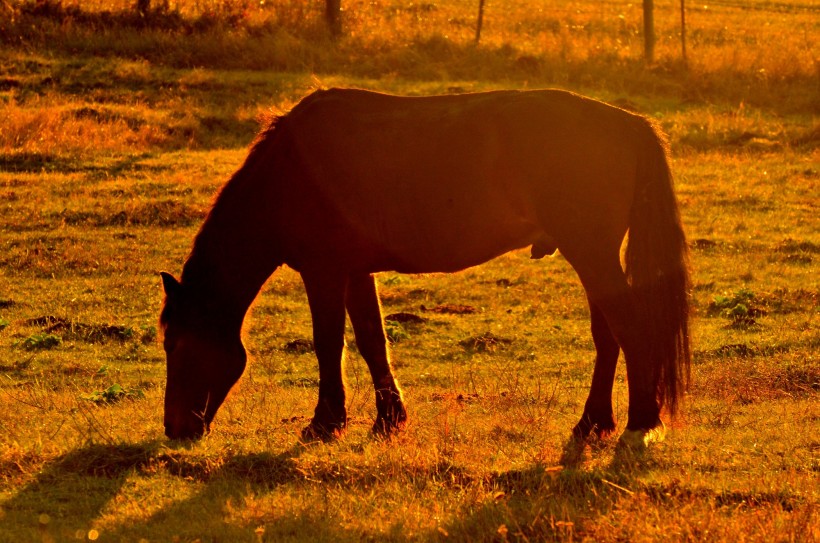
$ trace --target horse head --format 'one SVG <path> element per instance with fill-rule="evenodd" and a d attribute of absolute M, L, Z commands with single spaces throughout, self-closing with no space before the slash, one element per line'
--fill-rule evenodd
<path fill-rule="evenodd" d="M 161 273 L 166 297 L 160 321 L 163 332 L 163 343 L 167 361 L 167 379 L 164 404 L 164 418 L 165 434 L 172 439 L 196 439 L 207 433 L 215 414 L 244 370 L 247 357 L 238 330 L 225 329 L 219 325 L 219 315 L 210 314 L 202 300 L 188 292 L 186 287 L 169 274 Z"/>

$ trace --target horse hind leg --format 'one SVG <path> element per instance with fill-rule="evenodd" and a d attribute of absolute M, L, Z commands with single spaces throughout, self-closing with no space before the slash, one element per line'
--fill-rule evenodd
<path fill-rule="evenodd" d="M 591 385 L 582 416 L 580 420 L 573 430 L 573 436 L 577 439 L 585 440 L 594 432 L 599 439 L 609 436 L 614 431 L 616 426 L 612 406 L 612 392 L 615 374 L 620 348 L 610 329 L 603 312 L 600 307 L 589 300 L 592 337 L 596 350 L 596 356 Z"/>
<path fill-rule="evenodd" d="M 604 317 L 612 336 L 623 351 L 626 359 L 629 400 L 627 427 L 621 439 L 625 441 L 649 441 L 662 439 L 660 413 L 657 392 L 659 374 L 651 359 L 651 350 L 648 341 L 649 326 L 639 311 L 616 252 L 595 251 L 591 244 L 584 250 L 561 250 L 577 272 L 587 292 L 591 305 L 597 306 Z M 607 367 L 601 367 L 602 382 L 609 382 L 609 375 L 602 372 Z M 592 388 L 591 395 L 596 392 Z"/>
<path fill-rule="evenodd" d="M 373 429 L 374 434 L 388 435 L 402 428 L 406 424 L 407 416 L 400 390 L 393 375 L 390 365 L 387 343 L 375 281 L 371 274 L 354 274 L 349 277 L 346 296 L 346 305 L 353 327 L 359 352 L 365 360 L 371 375 L 375 390 L 377 414 Z"/>
<path fill-rule="evenodd" d="M 304 282 L 312 317 L 315 352 L 319 363 L 319 397 L 312 421 L 302 432 L 302 438 L 306 440 L 329 440 L 341 434 L 347 425 L 347 416 L 345 404 L 345 391 L 342 367 L 342 359 L 344 346 L 345 308 L 344 298 L 347 278 L 342 275 L 325 273 L 303 273 L 302 277 Z"/>

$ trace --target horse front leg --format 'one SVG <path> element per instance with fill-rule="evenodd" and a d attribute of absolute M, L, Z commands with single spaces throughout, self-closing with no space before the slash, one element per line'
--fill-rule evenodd
<path fill-rule="evenodd" d="M 350 276 L 347 287 L 346 300 L 347 310 L 353 326 L 358 349 L 368 366 L 375 390 L 377 414 L 373 429 L 374 434 L 388 435 L 404 426 L 407 418 L 401 392 L 392 373 L 378 295 L 374 277 L 369 274 L 355 274 Z"/>
<path fill-rule="evenodd" d="M 615 374 L 620 348 L 610 329 L 603 312 L 596 304 L 590 301 L 590 315 L 592 336 L 596 351 L 596 357 L 591 386 L 581 419 L 573 430 L 573 436 L 582 440 L 588 438 L 593 431 L 600 439 L 609 436 L 616 428 L 612 405 L 612 392 Z"/>
<path fill-rule="evenodd" d="M 329 440 L 341 434 L 347 425 L 347 416 L 345 404 L 345 390 L 342 366 L 342 359 L 344 347 L 345 309 L 345 293 L 347 278 L 343 275 L 324 272 L 310 273 L 302 273 L 312 317 L 314 343 L 316 355 L 319 363 L 319 398 L 312 421 L 302 432 L 302 438 L 308 440 L 320 439 Z"/>

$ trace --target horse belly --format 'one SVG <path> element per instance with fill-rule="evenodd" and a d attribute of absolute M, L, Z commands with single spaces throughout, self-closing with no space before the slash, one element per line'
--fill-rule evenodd
<path fill-rule="evenodd" d="M 383 216 L 384 220 L 366 226 L 361 233 L 379 248 L 379 252 L 390 259 L 396 271 L 411 273 L 447 272 L 457 271 L 480 264 L 510 251 L 529 246 L 547 238 L 547 234 L 540 229 L 532 218 L 514 211 L 503 203 L 463 206 L 450 202 L 438 205 L 433 200 L 425 206 L 419 206 L 414 217 L 395 220 L 400 214 L 388 212 L 389 218 Z"/>
<path fill-rule="evenodd" d="M 375 160 L 368 170 L 360 171 L 343 195 L 337 193 L 340 202 L 356 216 L 350 222 L 357 225 L 362 236 L 367 237 L 402 264 L 398 271 L 429 272 L 450 272 L 480 264 L 507 252 L 531 245 L 546 235 L 539 223 L 531 191 L 522 182 L 498 157 L 497 138 L 493 131 L 486 131 L 477 138 L 468 138 L 460 145 L 421 145 L 415 163 L 391 163 L 384 167 Z M 355 201 L 346 199 L 347 194 L 357 194 Z"/>
<path fill-rule="evenodd" d="M 511 232 L 509 236 L 503 237 L 472 239 L 461 237 L 457 240 L 404 250 L 399 246 L 389 252 L 396 260 L 395 271 L 403 273 L 419 273 L 452 272 L 458 271 L 481 264 L 508 252 L 532 245 L 538 237 L 534 232 Z"/>

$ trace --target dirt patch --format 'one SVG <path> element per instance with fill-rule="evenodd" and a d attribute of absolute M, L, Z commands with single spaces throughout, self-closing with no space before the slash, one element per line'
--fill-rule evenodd
<path fill-rule="evenodd" d="M 201 206 L 184 204 L 178 201 L 164 200 L 137 204 L 122 210 L 99 211 L 77 210 L 60 212 L 52 215 L 51 218 L 67 225 L 104 227 L 117 226 L 160 226 L 164 227 L 183 226 L 188 226 L 200 223 L 206 217 L 207 209 Z"/>
<path fill-rule="evenodd" d="M 429 397 L 433 401 L 455 401 L 461 403 L 474 403 L 480 400 L 481 396 L 476 393 L 434 393 Z"/>
<path fill-rule="evenodd" d="M 78 340 L 93 343 L 102 343 L 109 340 L 126 341 L 134 337 L 135 333 L 132 328 L 120 325 L 104 324 L 90 324 L 71 321 L 67 319 L 50 315 L 27 319 L 24 324 L 31 326 L 40 326 L 47 334 L 59 333 L 64 340 Z"/>
<path fill-rule="evenodd" d="M 695 250 L 708 250 L 713 249 L 719 246 L 719 242 L 710 239 L 702 238 L 698 238 L 690 241 L 690 247 Z"/>
<path fill-rule="evenodd" d="M 407 312 L 399 312 L 397 313 L 390 314 L 384 317 L 385 321 L 390 321 L 397 322 L 403 324 L 419 324 L 426 323 L 429 319 Z"/>
<path fill-rule="evenodd" d="M 286 343 L 282 348 L 287 352 L 298 354 L 303 354 L 310 353 L 316 351 L 312 340 L 302 338 L 298 338 Z"/>
<path fill-rule="evenodd" d="M 468 305 L 452 304 L 442 304 L 431 308 L 428 308 L 423 305 L 419 307 L 423 311 L 427 311 L 440 314 L 454 314 L 458 315 L 467 314 L 472 314 L 477 312 L 476 308 Z"/>
<path fill-rule="evenodd" d="M 312 388 L 318 387 L 319 383 L 319 379 L 307 377 L 302 377 L 292 378 L 288 377 L 281 380 L 280 382 L 281 386 L 289 387 Z"/>
<path fill-rule="evenodd" d="M 459 344 L 467 350 L 478 351 L 493 351 L 501 347 L 511 344 L 513 340 L 508 338 L 500 337 L 495 335 L 490 332 L 486 332 L 478 336 L 468 338 L 459 342 Z"/>
<path fill-rule="evenodd" d="M 773 247 L 773 251 L 779 255 L 779 260 L 784 262 L 798 264 L 808 264 L 812 262 L 814 255 L 820 254 L 820 245 L 814 243 L 809 241 L 787 238 Z"/>

